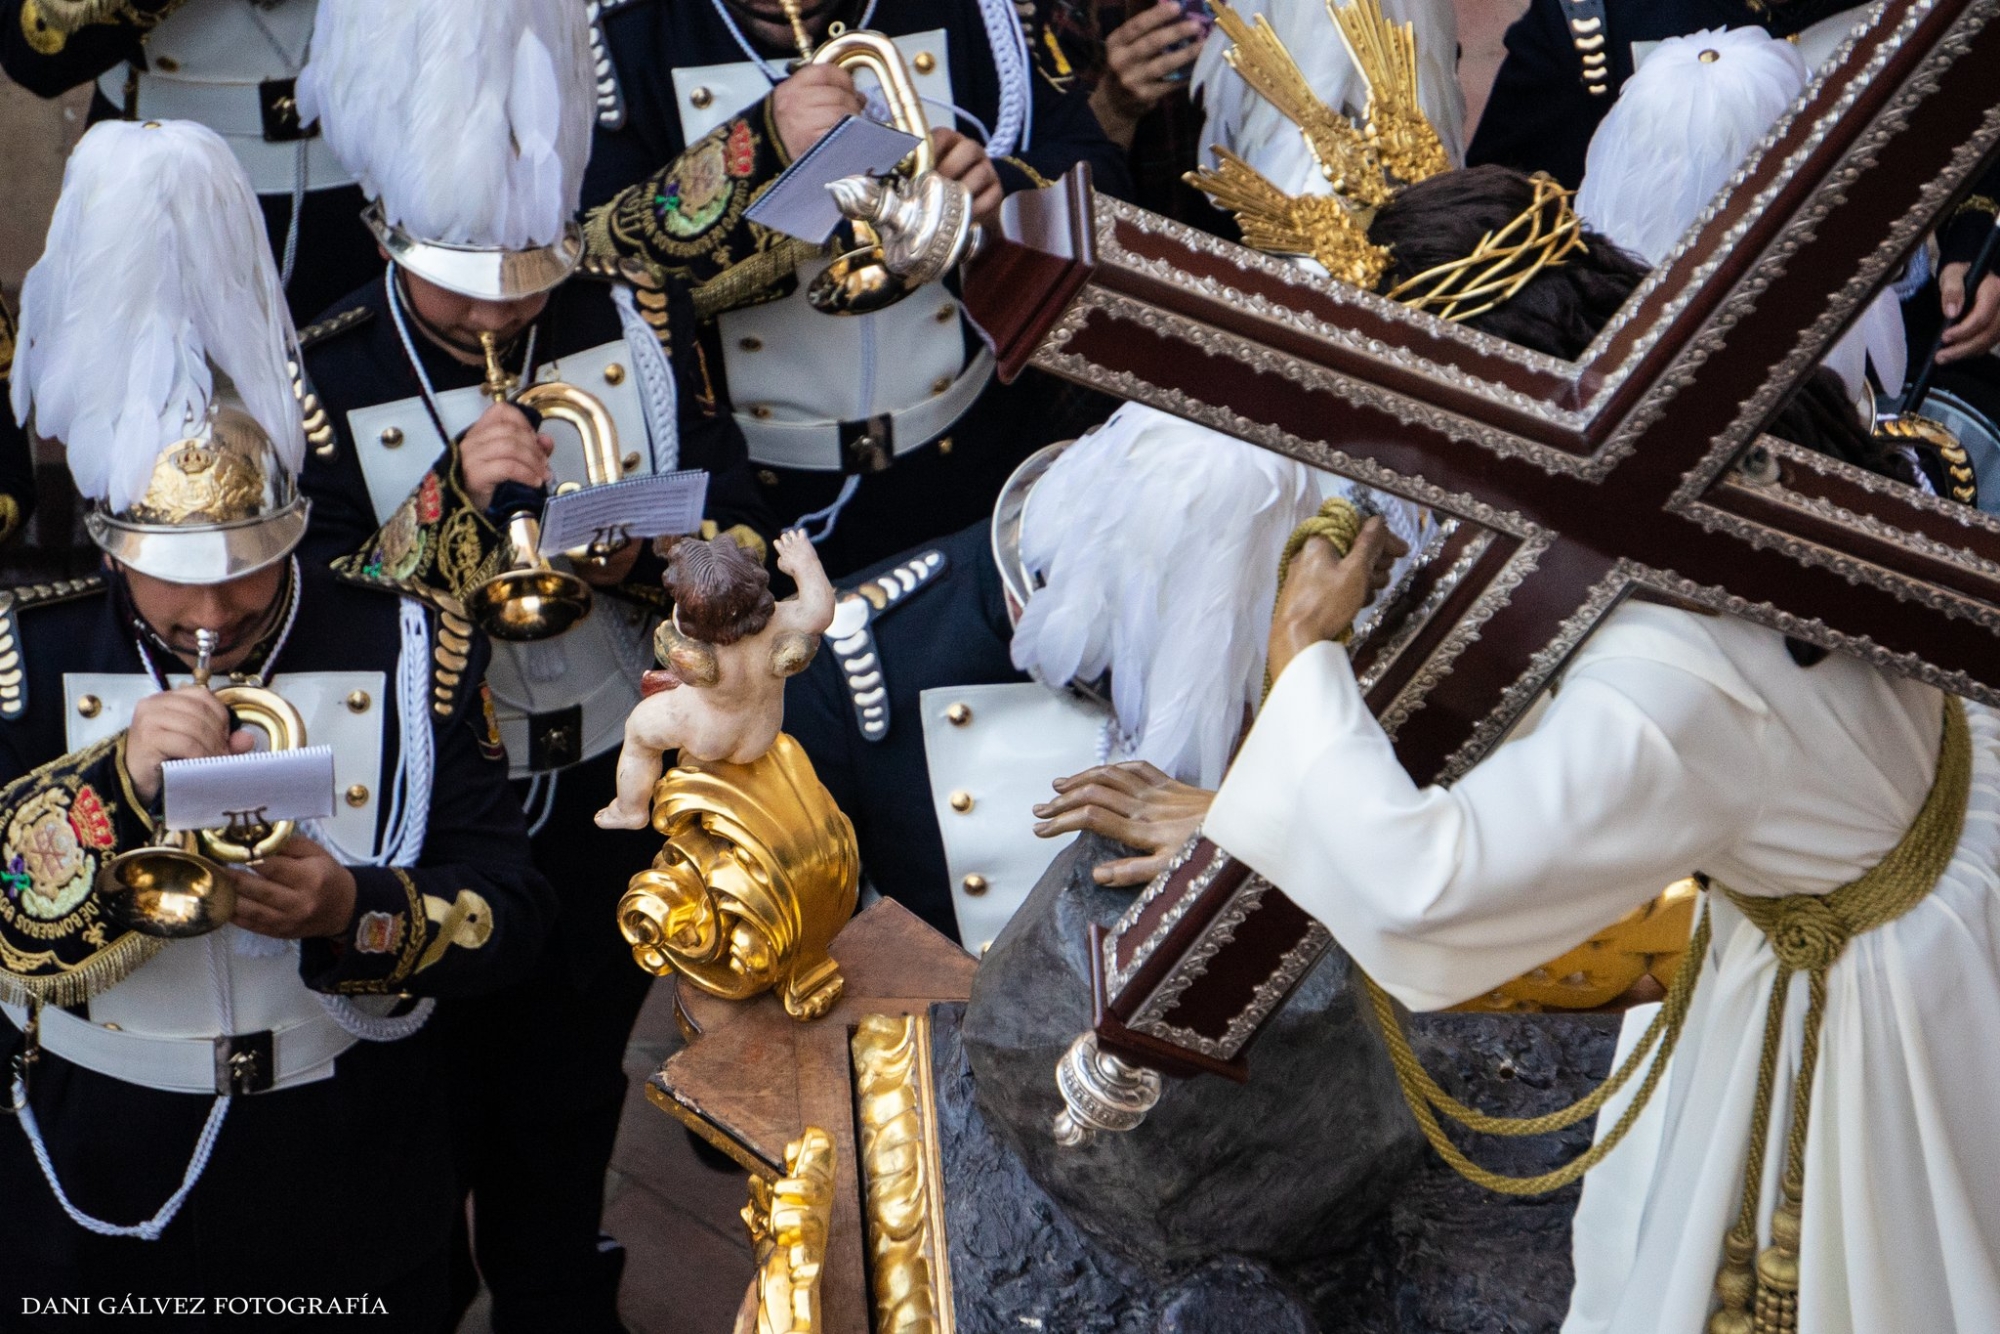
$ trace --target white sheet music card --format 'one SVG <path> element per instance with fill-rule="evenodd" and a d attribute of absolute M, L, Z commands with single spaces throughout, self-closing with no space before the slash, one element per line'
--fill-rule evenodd
<path fill-rule="evenodd" d="M 691 469 L 662 474 L 636 477 L 602 485 L 585 487 L 551 497 L 544 508 L 539 550 L 545 557 L 600 541 L 614 546 L 629 539 L 693 533 L 700 529 L 709 476 L 705 470 Z"/>
<path fill-rule="evenodd" d="M 915 136 L 852 114 L 838 124 L 782 174 L 743 215 L 751 221 L 814 245 L 824 245 L 843 219 L 827 187 L 831 182 L 855 175 L 885 176 L 920 143 Z"/>
<path fill-rule="evenodd" d="M 334 814 L 334 760 L 331 746 L 322 745 L 283 751 L 263 751 L 219 757 L 167 761 L 162 765 L 165 823 L 170 830 L 221 828 L 236 822 L 325 819 Z"/>

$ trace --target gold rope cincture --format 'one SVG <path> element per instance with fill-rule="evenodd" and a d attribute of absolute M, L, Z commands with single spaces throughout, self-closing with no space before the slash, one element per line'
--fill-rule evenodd
<path fill-rule="evenodd" d="M 1797 1329 L 1800 1234 L 1808 1121 L 1826 996 L 1826 974 L 1851 938 L 1890 923 L 1920 903 L 1938 883 L 1949 866 L 1962 833 L 1970 787 L 1971 746 L 1962 700 L 1946 697 L 1942 745 L 1936 779 L 1912 826 L 1884 859 L 1859 878 L 1823 896 L 1750 897 L 1723 888 L 1732 903 L 1764 933 L 1778 959 L 1767 1013 L 1742 1200 L 1736 1221 L 1724 1240 L 1724 1262 L 1715 1285 L 1722 1306 L 1709 1320 L 1709 1334 L 1789 1334 Z M 1771 1225 L 1772 1244 L 1755 1257 L 1757 1220 L 1780 1037 L 1791 977 L 1798 972 L 1808 973 L 1809 1004 L 1786 1141 L 1786 1159 Z"/>
<path fill-rule="evenodd" d="M 1946 696 L 1939 766 L 1927 799 L 1908 831 L 1876 867 L 1826 895 L 1748 896 L 1717 886 L 1765 935 L 1778 959 L 1767 1011 L 1739 1214 L 1724 1240 L 1724 1259 L 1715 1284 L 1720 1306 L 1708 1323 L 1708 1334 L 1793 1334 L 1797 1327 L 1798 1257 L 1806 1138 L 1829 970 L 1851 938 L 1895 920 L 1922 901 L 1945 874 L 1961 836 L 1970 789 L 1971 745 L 1962 700 Z M 1578 1180 L 1620 1143 L 1651 1098 L 1676 1048 L 1711 939 L 1707 899 L 1686 956 L 1653 1021 L 1625 1062 L 1592 1093 L 1567 1107 L 1532 1118 L 1493 1117 L 1453 1099 L 1423 1068 L 1401 1026 L 1392 999 L 1365 973 L 1360 974 L 1407 1104 L 1429 1143 L 1450 1166 L 1476 1185 L 1513 1197 L 1547 1193 Z M 1600 1111 L 1657 1048 L 1657 1053 L 1632 1102 L 1615 1125 L 1585 1152 L 1557 1169 L 1529 1177 L 1502 1176 L 1471 1161 L 1445 1134 L 1436 1112 L 1478 1133 L 1518 1137 L 1560 1130 Z M 1809 975 L 1809 1004 L 1786 1141 L 1786 1163 L 1771 1226 L 1772 1244 L 1758 1254 L 1756 1228 L 1780 1040 L 1791 977 L 1802 970 Z M 1280 589 L 1298 550 L 1312 537 L 1324 536 L 1344 558 L 1360 528 L 1359 517 L 1345 501 L 1331 500 L 1288 539 L 1278 573 Z M 1348 511 L 1345 522 L 1333 518 L 1335 507 Z"/>

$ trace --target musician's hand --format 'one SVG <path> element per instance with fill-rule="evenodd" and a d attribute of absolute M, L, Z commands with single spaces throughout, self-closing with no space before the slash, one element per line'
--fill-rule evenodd
<path fill-rule="evenodd" d="M 807 64 L 797 70 L 774 88 L 771 94 L 771 114 L 788 158 L 797 160 L 848 115 L 861 115 L 866 108 L 849 72 L 835 65 Z"/>
<path fill-rule="evenodd" d="M 1969 312 L 1965 311 L 1964 286 L 1970 264 L 1959 262 L 1944 266 L 1940 274 L 1939 283 L 1942 310 L 1948 324 L 1937 360 L 1941 364 L 1984 354 L 2000 343 L 2000 274 L 1990 273 L 1982 282 Z"/>
<path fill-rule="evenodd" d="M 510 404 L 493 404 L 468 430 L 458 444 L 459 467 L 469 498 L 482 511 L 491 504 L 495 488 L 503 481 L 516 481 L 532 487 L 548 486 L 554 479 L 548 461 L 554 445 L 550 437 L 532 430 L 524 413 Z"/>
<path fill-rule="evenodd" d="M 1392 534 L 1379 516 L 1367 518 L 1347 558 L 1338 558 L 1331 543 L 1322 538 L 1309 539 L 1293 561 L 1277 603 L 1269 639 L 1268 671 L 1274 682 L 1295 655 L 1316 642 L 1336 639 L 1350 628 L 1356 616 L 1387 583 L 1394 561 L 1408 551 L 1407 545 Z"/>
<path fill-rule="evenodd" d="M 1162 871 L 1199 826 L 1216 794 L 1173 780 L 1148 762 L 1131 761 L 1095 768 L 1053 782 L 1057 796 L 1033 809 L 1040 821 L 1034 831 L 1039 837 L 1052 838 L 1088 829 L 1144 851 L 1144 856 L 1109 861 L 1093 869 L 1094 881 L 1107 886 L 1141 886 Z"/>
<path fill-rule="evenodd" d="M 1165 0 L 1134 15 L 1105 38 L 1106 69 L 1089 102 L 1108 136 L 1122 147 L 1130 148 L 1138 122 L 1165 97 L 1185 84 L 1166 77 L 1192 64 L 1202 48 L 1199 40 L 1207 30 L 1200 21 L 1186 17 L 1180 5 L 1171 0 Z M 1167 49 L 1185 40 L 1189 44 L 1176 51 Z"/>
<path fill-rule="evenodd" d="M 628 539 L 601 563 L 582 561 L 573 562 L 575 573 L 587 583 L 600 587 L 613 587 L 623 583 L 631 573 L 641 549 L 641 543 Z"/>
<path fill-rule="evenodd" d="M 1003 196 L 1001 181 L 982 144 L 951 129 L 932 130 L 932 140 L 936 157 L 936 170 L 947 179 L 961 182 L 971 191 L 974 218 L 985 218 L 998 208 Z"/>
<path fill-rule="evenodd" d="M 271 856 L 248 868 L 228 870 L 238 898 L 233 922 L 245 930 L 271 937 L 290 939 L 336 936 L 345 933 L 353 914 L 357 885 L 350 870 L 335 860 L 327 850 L 304 836 L 294 836 Z"/>
<path fill-rule="evenodd" d="M 209 689 L 191 685 L 145 696 L 135 704 L 126 742 L 125 765 L 135 794 L 149 805 L 157 798 L 162 782 L 162 764 L 168 760 L 201 758 L 249 751 L 255 740 L 248 731 L 232 731 L 229 711 Z"/>

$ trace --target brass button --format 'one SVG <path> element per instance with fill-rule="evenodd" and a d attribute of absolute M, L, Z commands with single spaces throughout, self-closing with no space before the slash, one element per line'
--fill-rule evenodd
<path fill-rule="evenodd" d="M 764 421 L 772 416 L 772 410 L 769 406 L 762 404 L 754 404 L 749 406 L 749 411 L 753 418 Z"/>
<path fill-rule="evenodd" d="M 932 384 L 930 392 L 934 395 L 940 395 L 950 388 L 954 377 L 947 375 L 938 377 Z"/>
<path fill-rule="evenodd" d="M 960 813 L 968 813 L 973 809 L 974 801 L 973 795 L 964 790 L 956 790 L 949 796 L 949 804 L 954 811 Z"/>
<path fill-rule="evenodd" d="M 925 75 L 932 73 L 936 67 L 936 58 L 932 53 L 925 51 L 916 54 L 912 61 L 912 67 L 915 73 Z"/>
<path fill-rule="evenodd" d="M 946 323 L 953 319 L 957 313 L 955 303 L 947 302 L 938 309 L 933 318 L 940 323 Z"/>
<path fill-rule="evenodd" d="M 605 382 L 610 385 L 619 385 L 624 381 L 626 373 L 625 368 L 619 363 L 614 362 L 606 365 L 603 371 L 603 377 Z"/>
<path fill-rule="evenodd" d="M 636 471 L 639 467 L 642 461 L 640 453 L 636 451 L 625 453 L 621 461 L 622 470 L 628 473 Z"/>
<path fill-rule="evenodd" d="M 101 1026 L 108 1031 L 123 1031 L 120 1025 L 114 1022 L 107 1022 Z"/>
<path fill-rule="evenodd" d="M 179 62 L 173 57 L 162 55 L 151 56 L 151 63 L 154 68 L 162 72 L 170 73 L 177 72 L 180 68 Z"/>
<path fill-rule="evenodd" d="M 946 709 L 946 717 L 950 724 L 957 726 L 964 726 L 972 720 L 972 711 L 968 705 L 962 702 L 955 702 Z"/>
<path fill-rule="evenodd" d="M 985 894 L 989 886 L 986 878 L 977 874 L 967 874 L 962 881 L 962 886 L 968 896 L 981 896 Z"/>
<path fill-rule="evenodd" d="M 1699 54 L 1698 58 L 1701 63 L 1714 63 L 1719 60 L 1719 51 L 1712 49 L 1704 49 Z"/>
<path fill-rule="evenodd" d="M 366 805 L 369 799 L 369 789 L 365 786 L 358 783 L 349 787 L 345 793 L 345 800 L 350 807 L 360 808 Z"/>
<path fill-rule="evenodd" d="M 746 335 L 739 340 L 739 347 L 745 352 L 754 352 L 762 350 L 764 345 L 761 337 L 754 335 Z"/>
<path fill-rule="evenodd" d="M 380 433 L 380 441 L 384 447 L 393 449 L 401 446 L 404 440 L 404 434 L 399 428 L 391 426 L 383 429 Z"/>
<path fill-rule="evenodd" d="M 757 479 L 763 486 L 776 486 L 780 480 L 775 471 L 768 469 L 760 469 L 757 473 Z"/>
<path fill-rule="evenodd" d="M 80 716 L 87 718 L 94 718 L 100 714 L 102 707 L 102 701 L 96 696 L 92 694 L 85 694 L 78 699 L 76 707 Z"/>
<path fill-rule="evenodd" d="M 947 436 L 939 439 L 937 443 L 937 448 L 940 455 L 947 455 L 951 454 L 953 447 L 953 441 L 951 437 Z"/>
<path fill-rule="evenodd" d="M 367 691 L 355 690 L 348 694 L 345 699 L 346 707 L 352 712 L 358 714 L 365 713 L 370 707 L 371 699 Z"/>
<path fill-rule="evenodd" d="M 711 105 L 714 99 L 712 91 L 705 86 L 694 88 L 689 97 L 690 106 L 698 110 L 705 109 Z"/>

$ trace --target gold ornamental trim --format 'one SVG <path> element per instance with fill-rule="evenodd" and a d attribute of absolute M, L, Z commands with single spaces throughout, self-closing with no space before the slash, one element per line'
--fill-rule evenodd
<path fill-rule="evenodd" d="M 741 1212 L 759 1269 L 737 1315 L 733 1334 L 818 1334 L 822 1330 L 820 1282 L 824 1268 L 832 1214 L 836 1153 L 830 1134 L 820 1127 L 807 1126 L 800 1138 L 789 1143 L 785 1152 L 785 1175 L 773 1183 L 753 1175 L 749 1188 L 749 1201 Z"/>
<path fill-rule="evenodd" d="M 952 1334 L 955 1325 L 943 1212 L 942 1177 L 932 1070 L 931 1030 L 927 1016 L 874 1014 L 862 1017 L 850 1039 L 875 1329 L 900 1334 Z"/>

